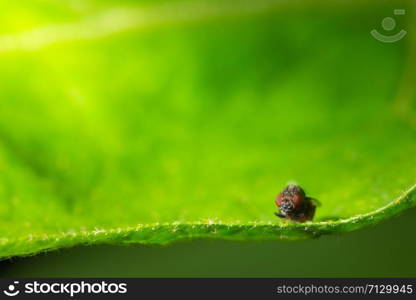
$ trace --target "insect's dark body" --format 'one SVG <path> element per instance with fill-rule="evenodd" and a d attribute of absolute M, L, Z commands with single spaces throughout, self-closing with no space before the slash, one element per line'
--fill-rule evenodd
<path fill-rule="evenodd" d="M 274 214 L 278 217 L 283 218 L 296 222 L 304 222 L 312 220 L 314 216 L 317 204 L 317 200 L 312 198 L 307 197 L 303 189 L 296 185 L 289 185 L 276 197 L 276 204 L 280 211 Z"/>

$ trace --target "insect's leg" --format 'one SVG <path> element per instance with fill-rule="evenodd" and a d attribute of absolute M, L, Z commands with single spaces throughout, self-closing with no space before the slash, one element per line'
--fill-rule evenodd
<path fill-rule="evenodd" d="M 282 218 L 286 218 L 286 215 L 283 215 L 283 214 L 279 212 L 276 212 L 274 213 L 277 217 Z"/>
<path fill-rule="evenodd" d="M 316 208 L 316 206 L 312 204 L 311 204 L 308 210 L 308 219 L 311 220 L 312 220 L 315 214 Z"/>

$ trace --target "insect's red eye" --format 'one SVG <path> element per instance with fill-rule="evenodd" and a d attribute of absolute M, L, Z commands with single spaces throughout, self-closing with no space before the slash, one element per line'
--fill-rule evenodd
<path fill-rule="evenodd" d="M 301 195 L 299 194 L 294 194 L 293 197 L 293 202 L 295 207 L 297 208 L 301 205 L 302 201 L 303 200 Z"/>
<path fill-rule="evenodd" d="M 282 203 L 282 199 L 283 197 L 282 193 L 278 195 L 275 201 L 276 205 L 280 207 Z"/>

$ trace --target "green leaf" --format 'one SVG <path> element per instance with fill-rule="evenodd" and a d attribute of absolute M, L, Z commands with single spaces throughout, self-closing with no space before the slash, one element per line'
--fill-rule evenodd
<path fill-rule="evenodd" d="M 414 66 L 412 36 L 393 44 L 384 44 L 372 38 L 369 31 L 380 24 L 382 18 L 397 6 L 370 2 L 359 4 L 321 2 L 313 6 L 270 1 L 145 2 L 111 1 L 66 2 L 51 1 L 24 1 L 18 7 L 5 1 L 7 14 L 0 37 L 0 257 L 23 255 L 79 244 L 114 243 L 165 243 L 186 238 L 213 238 L 247 240 L 298 239 L 354 230 L 391 217 L 416 204 L 416 171 L 413 78 L 412 70 L 403 72 L 404 66 Z M 309 195 L 322 201 L 314 221 L 301 224 L 285 223 L 275 217 L 274 197 L 291 181 L 299 183 Z M 404 18 L 396 24 L 404 26 Z"/>

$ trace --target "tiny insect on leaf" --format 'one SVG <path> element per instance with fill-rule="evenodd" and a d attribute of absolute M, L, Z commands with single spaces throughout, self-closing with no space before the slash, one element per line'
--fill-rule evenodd
<path fill-rule="evenodd" d="M 313 219 L 315 212 L 316 208 L 322 204 L 318 200 L 313 198 L 307 197 L 303 189 L 299 186 L 294 184 L 290 184 L 278 195 L 275 202 L 280 211 L 274 214 L 280 218 L 286 219 L 295 222 L 303 222 L 310 221 Z"/>

